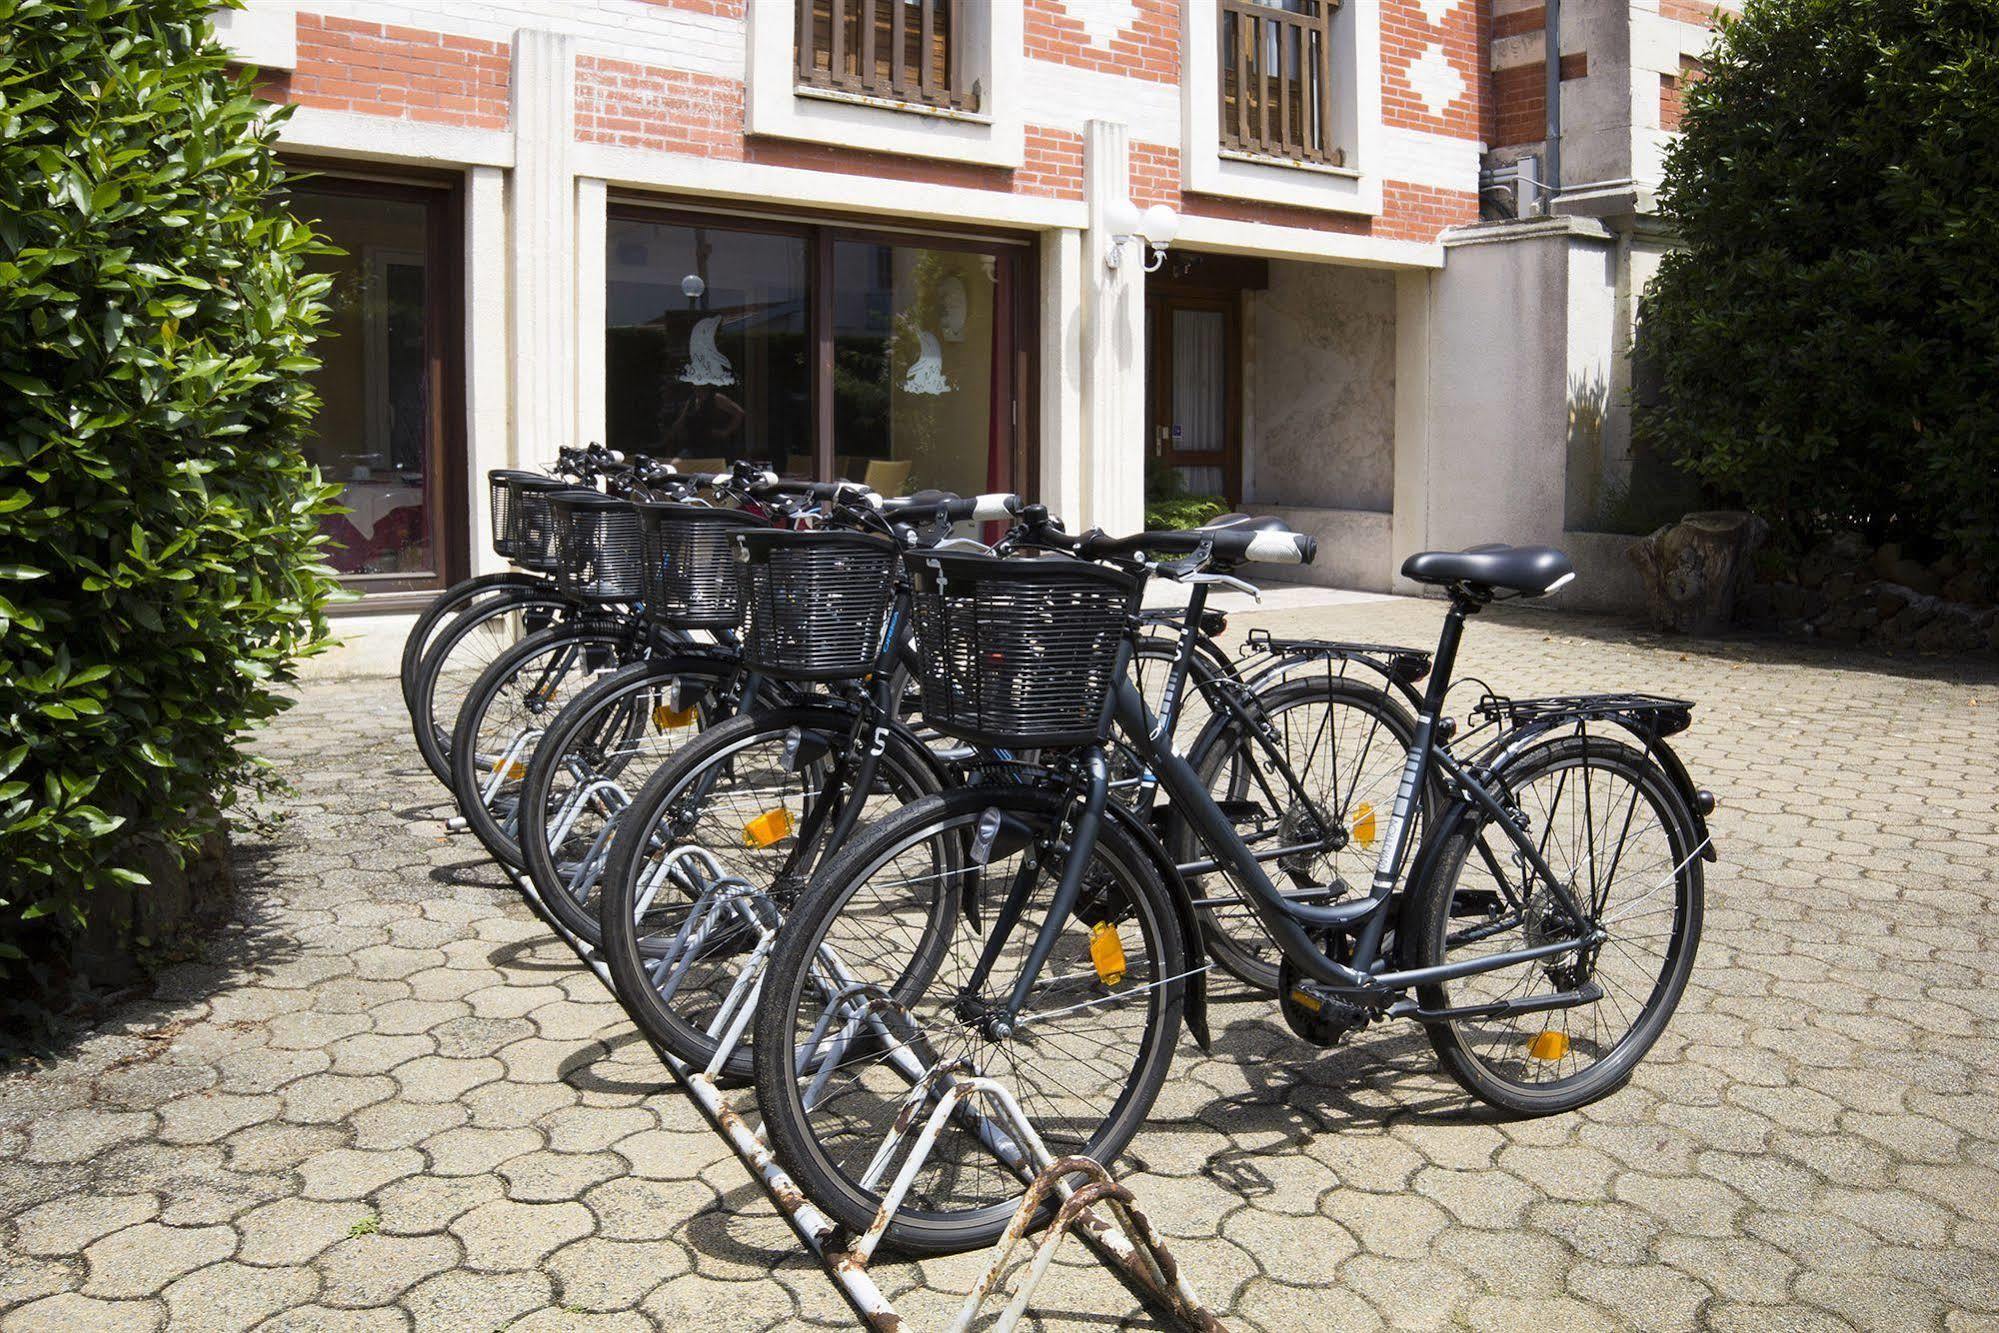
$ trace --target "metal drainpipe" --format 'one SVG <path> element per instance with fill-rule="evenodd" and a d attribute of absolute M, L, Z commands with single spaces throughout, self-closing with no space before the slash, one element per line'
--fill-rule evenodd
<path fill-rule="evenodd" d="M 1552 216 L 1555 200 L 1561 189 L 1561 144 L 1562 124 L 1561 101 L 1561 0 L 1544 0 L 1544 39 L 1546 79 L 1546 142 L 1544 162 L 1545 211 Z"/>

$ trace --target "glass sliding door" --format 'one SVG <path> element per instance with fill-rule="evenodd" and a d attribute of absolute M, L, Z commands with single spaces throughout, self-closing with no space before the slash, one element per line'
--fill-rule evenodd
<path fill-rule="evenodd" d="M 322 402 L 306 452 L 328 480 L 342 483 L 341 503 L 351 512 L 325 520 L 327 561 L 354 587 L 365 592 L 392 592 L 439 586 L 461 568 L 464 522 L 455 321 L 450 317 L 458 287 L 455 192 L 447 188 L 320 175 L 289 187 L 289 208 L 312 223 L 346 253 L 311 257 L 311 266 L 333 276 L 328 315 L 317 350 L 323 365 L 313 378 Z"/>
<path fill-rule="evenodd" d="M 718 471 L 736 458 L 764 460 L 783 473 L 808 476 L 814 472 L 810 367 L 808 353 L 808 250 L 802 234 L 614 217 L 609 224 L 607 255 L 607 443 L 622 451 L 672 459 L 685 471 Z"/>
<path fill-rule="evenodd" d="M 740 458 L 765 463 L 788 475 L 859 480 L 888 495 L 938 487 L 967 494 L 1024 487 L 1026 420 L 1014 397 L 1027 375 L 1025 321 L 1017 310 L 1026 247 L 948 237 L 909 237 L 798 223 L 697 215 L 626 205 L 613 208 L 607 239 L 607 443 L 624 451 L 674 459 L 684 470 L 712 470 Z"/>
<path fill-rule="evenodd" d="M 1003 433 L 993 429 L 998 278 L 994 256 L 966 250 L 840 238 L 832 243 L 833 423 L 836 473 L 891 495 L 932 488 L 972 495 L 1001 485 L 1007 470 Z"/>

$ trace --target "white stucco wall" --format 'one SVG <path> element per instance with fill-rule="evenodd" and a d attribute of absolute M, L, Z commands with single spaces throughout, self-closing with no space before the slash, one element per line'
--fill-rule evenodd
<path fill-rule="evenodd" d="M 1268 288 L 1247 298 L 1245 387 L 1248 406 L 1244 446 L 1244 495 L 1247 503 L 1385 512 L 1392 508 L 1395 396 L 1395 278 L 1393 273 L 1340 266 L 1273 261 Z"/>

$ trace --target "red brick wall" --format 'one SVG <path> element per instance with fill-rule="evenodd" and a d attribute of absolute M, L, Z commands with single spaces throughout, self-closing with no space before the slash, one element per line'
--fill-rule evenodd
<path fill-rule="evenodd" d="M 1137 18 L 1104 47 L 1094 44 L 1082 23 L 1070 15 L 1062 0 L 1025 0 L 1024 33 L 1026 53 L 1031 57 L 1094 70 L 1165 83 L 1178 83 L 1180 76 L 1179 52 L 1180 0 L 1136 0 Z"/>
<path fill-rule="evenodd" d="M 740 160 L 743 156 L 744 85 L 738 80 L 587 56 L 577 58 L 575 135 L 578 140 L 665 152 Z"/>
<path fill-rule="evenodd" d="M 1490 62 L 1490 5 L 1485 1 L 1458 4 L 1434 24 L 1414 0 L 1381 0 L 1382 116 L 1384 124 L 1474 139 L 1484 138 L 1481 122 Z M 1430 46 L 1440 47 L 1464 83 L 1460 96 L 1444 107 L 1432 112 L 1409 81 L 1408 66 Z"/>
<path fill-rule="evenodd" d="M 297 62 L 289 76 L 264 81 L 264 95 L 306 106 L 485 129 L 504 129 L 509 123 L 510 48 L 505 44 L 392 25 L 304 13 L 297 14 Z"/>
<path fill-rule="evenodd" d="M 1710 0 L 1661 0 L 1660 13 L 1664 18 L 1706 26 L 1710 25 L 1717 11 L 1723 9 L 1739 9 L 1740 5 L 1722 5 Z"/>
<path fill-rule="evenodd" d="M 1664 129 L 1676 131 L 1681 127 L 1684 109 L 1684 94 L 1687 86 L 1703 77 L 1703 69 L 1700 60 L 1683 54 L 1680 59 L 1680 72 L 1678 76 L 1661 75 L 1660 99 L 1660 122 Z"/>
<path fill-rule="evenodd" d="M 1023 165 L 1014 174 L 1014 189 L 1024 193 L 1074 200 L 1083 198 L 1084 139 L 1082 135 L 1072 131 L 1030 124 L 1025 127 Z"/>
<path fill-rule="evenodd" d="M 684 10 L 702 14 L 734 19 L 743 18 L 745 11 L 745 0 L 642 0 L 642 2 L 652 4 L 663 8 Z"/>
<path fill-rule="evenodd" d="M 1502 69 L 1491 76 L 1489 133 L 1486 142 L 1495 147 L 1514 146 L 1542 142 L 1546 128 L 1546 72 L 1543 60 Z M 1545 23 L 1544 10 L 1540 8 L 1514 12 L 1496 19 L 1491 30 L 1494 41 L 1543 31 Z M 1561 76 L 1564 82 L 1588 76 L 1588 52 L 1573 52 L 1562 55 Z"/>

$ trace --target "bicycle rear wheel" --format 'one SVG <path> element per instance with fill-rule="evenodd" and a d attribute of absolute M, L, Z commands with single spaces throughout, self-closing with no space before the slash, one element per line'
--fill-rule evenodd
<path fill-rule="evenodd" d="M 728 709 L 727 688 L 737 669 L 730 658 L 679 654 L 631 663 L 582 690 L 558 715 L 535 748 L 519 793 L 517 842 L 524 867 L 542 901 L 566 928 L 593 946 L 601 942 L 597 896 L 619 823 L 640 787 Z"/>
<path fill-rule="evenodd" d="M 1545 1115 L 1586 1105 L 1618 1089 L 1663 1031 L 1684 990 L 1696 954 L 1703 907 L 1703 872 L 1698 827 L 1677 785 L 1658 763 L 1628 744 L 1607 738 L 1570 736 L 1530 749 L 1500 775 L 1553 874 L 1566 883 L 1606 941 L 1598 945 L 1418 989 L 1424 1010 L 1491 1009 L 1427 1026 L 1444 1070 L 1477 1098 L 1518 1114 Z M 1480 811 L 1439 825 L 1447 837 L 1429 877 L 1409 902 L 1413 920 L 1405 929 L 1410 966 L 1427 967 L 1555 942 L 1575 935 L 1551 889 L 1532 881 L 1514 844 Z M 1599 998 L 1552 1009 L 1522 1011 L 1520 1004 L 1595 991 Z"/>
<path fill-rule="evenodd" d="M 1270 743 L 1233 722 L 1203 742 L 1191 761 L 1214 800 L 1230 815 L 1243 842 L 1260 854 L 1287 846 L 1298 850 L 1263 863 L 1275 886 L 1289 897 L 1324 903 L 1367 891 L 1414 734 L 1414 719 L 1382 689 L 1357 680 L 1306 674 L 1267 685 L 1257 698 L 1274 734 Z M 1259 990 L 1276 991 L 1281 954 L 1247 897 L 1227 872 L 1219 870 L 1188 876 L 1209 955 L 1229 973 Z M 1186 866 L 1210 854 L 1186 821 L 1175 821 L 1171 842 L 1175 861 Z M 1273 751 L 1298 780 L 1305 796 L 1292 791 L 1273 762 Z"/>
<path fill-rule="evenodd" d="M 915 802 L 842 850 L 813 881 L 780 934 L 757 1013 L 753 1052 L 759 1101 L 776 1157 L 814 1203 L 855 1231 L 869 1226 L 902 1159 L 877 1160 L 892 1125 L 929 1118 L 924 1069 L 953 1060 L 1008 1087 L 1054 1157 L 1084 1153 L 1109 1164 L 1137 1132 L 1166 1075 L 1181 1024 L 1186 957 L 1172 900 L 1145 849 L 1108 818 L 1093 853 L 1077 918 L 1067 923 L 1011 1031 L 1001 1035 L 990 1019 L 1016 982 L 1060 876 L 1060 857 L 1048 850 L 1071 802 L 1066 793 L 1022 786 L 957 789 Z M 948 1253 L 993 1243 L 1015 1212 L 1025 1178 L 993 1151 L 991 1118 L 965 1103 L 946 1121 L 883 1240 L 905 1254 Z M 982 818 L 1000 828 L 985 865 L 973 862 Z M 981 983 L 975 966 L 995 934 L 998 960 Z M 896 1005 L 856 1003 L 852 988 L 861 984 Z M 1118 943 L 1115 970 L 1109 946 L 1093 944 L 1093 926 L 1105 928 Z M 1019 910 L 1017 924 L 1001 933 L 1010 906 Z"/>

